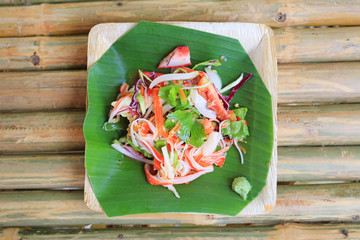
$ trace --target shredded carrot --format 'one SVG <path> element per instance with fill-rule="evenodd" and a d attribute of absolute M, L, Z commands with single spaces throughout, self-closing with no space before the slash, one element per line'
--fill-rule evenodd
<path fill-rule="evenodd" d="M 179 89 L 180 97 L 184 100 L 188 99 L 187 98 L 182 88 Z"/>
<path fill-rule="evenodd" d="M 156 127 L 158 131 L 158 135 L 162 136 L 165 138 L 167 138 L 167 134 L 164 129 L 164 121 L 162 111 L 162 107 L 160 97 L 158 96 L 159 90 L 159 88 L 154 88 L 152 91 L 154 108 L 155 116 Z"/>
<path fill-rule="evenodd" d="M 178 131 L 181 129 L 180 121 L 178 121 L 175 126 L 169 133 L 168 138 L 172 138 L 176 133 Z"/>
<path fill-rule="evenodd" d="M 242 147 L 239 143 L 238 145 L 239 147 L 244 154 L 246 154 L 246 151 L 244 147 Z"/>

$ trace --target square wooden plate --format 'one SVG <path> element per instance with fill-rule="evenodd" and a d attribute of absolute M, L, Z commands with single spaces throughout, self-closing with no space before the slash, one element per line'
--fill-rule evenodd
<path fill-rule="evenodd" d="M 238 216 L 259 214 L 263 214 L 271 211 L 275 205 L 276 201 L 277 177 L 277 171 L 276 167 L 277 163 L 277 127 L 276 123 L 277 103 L 277 95 L 276 91 L 277 79 L 277 62 L 275 52 L 274 36 L 272 30 L 265 25 L 260 24 L 242 23 L 216 23 L 194 22 L 163 22 L 165 23 L 197 30 L 204 31 L 233 38 L 238 39 L 250 57 L 262 78 L 272 97 L 274 133 L 274 147 L 266 185 L 258 197 L 240 212 Z M 115 41 L 131 29 L 137 23 L 107 23 L 97 25 L 92 28 L 89 34 L 88 43 L 88 54 L 87 65 L 89 70 Z M 87 205 L 92 210 L 101 212 L 103 211 L 93 192 L 87 173 L 85 179 L 84 198 Z"/>

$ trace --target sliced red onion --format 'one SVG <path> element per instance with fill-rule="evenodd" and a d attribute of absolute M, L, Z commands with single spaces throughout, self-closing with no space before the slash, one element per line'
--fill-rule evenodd
<path fill-rule="evenodd" d="M 229 104 L 230 102 L 234 96 L 235 94 L 245 82 L 249 80 L 252 76 L 251 72 L 250 74 L 246 76 L 243 80 L 241 80 L 239 84 L 236 86 L 235 87 L 231 92 L 227 99 L 226 100 Z"/>
<path fill-rule="evenodd" d="M 146 159 L 146 158 L 135 154 L 126 149 L 118 143 L 115 143 L 111 145 L 112 147 L 121 153 L 135 160 L 145 163 L 153 165 L 153 161 Z"/>
<path fill-rule="evenodd" d="M 218 73 L 211 70 L 211 66 L 210 66 L 206 68 L 205 67 L 205 71 L 210 81 L 214 84 L 215 88 L 219 91 L 220 90 L 222 86 L 222 82 L 220 77 Z"/>
<path fill-rule="evenodd" d="M 130 110 L 122 107 L 125 107 L 123 106 L 128 104 L 128 102 L 125 102 L 130 100 L 130 97 L 124 97 L 119 103 L 116 107 L 116 108 L 113 109 L 110 114 L 109 119 L 108 121 L 110 122 L 121 110 L 121 112 L 123 111 Z"/>
<path fill-rule="evenodd" d="M 191 90 L 190 94 L 190 98 L 193 103 L 198 111 L 207 118 L 212 119 L 216 119 L 216 113 L 212 110 L 211 110 L 207 107 L 207 103 L 206 99 L 201 96 L 198 92 L 197 90 Z"/>
<path fill-rule="evenodd" d="M 223 105 L 225 109 L 225 110 L 229 110 L 229 104 L 225 98 L 225 97 L 221 95 L 217 88 L 213 85 L 215 90 L 216 90 L 217 93 L 219 97 L 223 103 Z"/>
<path fill-rule="evenodd" d="M 149 88 L 153 88 L 154 87 L 158 84 L 162 82 L 168 81 L 179 80 L 186 80 L 195 78 L 199 73 L 196 71 L 188 73 L 179 73 L 165 74 L 158 77 L 150 84 Z"/>

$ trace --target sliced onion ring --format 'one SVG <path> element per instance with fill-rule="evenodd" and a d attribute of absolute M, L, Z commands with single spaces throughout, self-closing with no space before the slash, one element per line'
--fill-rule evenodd
<path fill-rule="evenodd" d="M 153 161 L 147 159 L 143 157 L 138 156 L 126 149 L 118 143 L 113 143 L 111 146 L 118 151 L 123 154 L 135 160 L 145 163 L 149 164 L 153 164 Z"/>
<path fill-rule="evenodd" d="M 168 81 L 179 80 L 185 80 L 192 79 L 199 75 L 200 74 L 196 71 L 188 73 L 179 73 L 165 74 L 158 77 L 153 80 L 149 87 L 149 88 L 153 88 L 154 87 L 158 84 L 162 82 Z"/>

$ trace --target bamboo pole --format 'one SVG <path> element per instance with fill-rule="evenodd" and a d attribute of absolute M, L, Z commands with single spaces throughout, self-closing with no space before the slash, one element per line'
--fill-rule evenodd
<path fill-rule="evenodd" d="M 356 222 L 356 216 L 360 211 L 360 183 L 351 183 L 347 184 L 295 185 L 278 185 L 277 203 L 275 208 L 269 214 L 261 215 L 254 215 L 250 217 L 230 217 L 218 215 L 200 214 L 162 213 L 164 214 L 143 214 L 131 216 L 115 217 L 110 218 L 106 217 L 104 213 L 95 212 L 88 209 L 83 200 L 83 191 L 10 191 L 0 192 L 0 227 L 19 226 L 45 226 L 62 225 L 99 224 L 196 224 L 200 225 L 217 224 L 250 223 L 269 223 L 273 224 L 292 221 L 301 222 L 336 221 Z"/>
<path fill-rule="evenodd" d="M 23 240 L 32 239 L 44 240 L 51 239 L 53 240 L 76 239 L 96 240 L 101 239 L 149 239 L 196 239 L 200 240 L 211 239 L 223 239 L 230 240 L 235 239 L 254 240 L 258 239 L 271 240 L 276 239 L 297 240 L 300 235 L 302 239 L 332 240 L 339 239 L 360 239 L 360 228 L 359 224 L 353 223 L 334 223 L 330 224 L 312 223 L 305 224 L 303 223 L 286 223 L 284 224 L 257 226 L 248 226 L 244 225 L 221 227 L 217 226 L 209 227 L 162 227 L 138 228 L 140 227 L 124 228 L 92 229 L 91 230 L 77 229 L 34 229 L 14 228 L 0 229 L 0 239 L 10 236 L 6 239 L 16 240 L 23 239 Z"/>
<path fill-rule="evenodd" d="M 62 154 L 55 154 L 9 155 L 0 155 L 0 189 L 26 189 L 75 188 L 83 188 L 85 179 L 84 162 L 84 153 Z M 349 181 L 360 180 L 360 148 L 357 146 L 346 146 L 336 147 L 278 147 L 278 154 L 277 176 L 279 182 L 290 181 Z"/>
<path fill-rule="evenodd" d="M 141 20 L 156 21 L 184 21 L 229 22 L 244 22 L 263 23 L 273 27 L 295 26 L 350 25 L 360 25 L 360 5 L 358 0 L 342 1 L 335 2 L 324 0 L 313 1 L 309 0 L 297 1 L 270 1 L 260 0 L 248 2 L 239 0 L 233 1 L 215 1 L 185 0 L 180 3 L 169 1 L 134 1 L 126 0 L 124 1 L 108 1 L 53 4 L 45 4 L 29 6 L 5 7 L 0 8 L 1 23 L 0 28 L 0 36 L 58 35 L 87 33 L 95 24 L 110 22 L 137 22 Z"/>
<path fill-rule="evenodd" d="M 360 27 L 342 27 L 340 28 L 326 28 L 302 29 L 296 28 L 274 29 L 276 44 L 278 63 L 319 62 L 348 61 L 360 61 Z M 66 36 L 64 37 L 37 37 L 15 38 L 0 38 L 0 70 L 24 70 L 79 69 L 86 69 L 86 60 L 87 36 Z"/>

